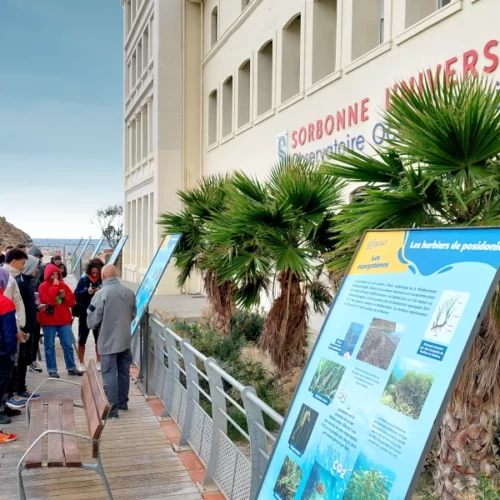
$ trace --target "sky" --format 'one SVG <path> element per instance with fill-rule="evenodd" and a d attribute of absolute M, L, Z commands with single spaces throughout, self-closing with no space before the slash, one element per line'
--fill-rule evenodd
<path fill-rule="evenodd" d="M 119 0 L 0 0 L 0 215 L 34 238 L 78 238 L 82 236 L 99 236 L 99 229 L 90 223 L 98 208 L 123 202 L 122 122 L 123 108 L 123 53 L 122 8 Z"/>

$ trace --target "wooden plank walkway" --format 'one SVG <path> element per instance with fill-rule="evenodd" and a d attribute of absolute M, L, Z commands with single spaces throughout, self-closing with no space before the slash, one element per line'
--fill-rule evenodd
<path fill-rule="evenodd" d="M 120 412 L 120 419 L 107 422 L 101 441 L 101 454 L 103 465 L 115 499 L 143 499 L 198 500 L 202 498 L 185 467 L 173 449 L 151 407 L 132 381 L 130 395 L 129 412 Z M 26 493 L 28 499 L 95 500 L 107 498 L 99 474 L 79 469 L 52 469 L 42 468 L 24 472 Z M 12 500 L 17 498 L 16 468 L 19 460 L 27 448 L 28 433 L 26 425 L 25 411 L 22 416 L 14 417 L 12 423 L 3 427 L 4 431 L 18 433 L 18 441 L 0 446 L 0 500 Z M 80 391 L 78 387 L 49 381 L 41 390 L 43 399 L 56 399 L 65 398 L 80 400 Z M 67 376 L 60 343 L 56 339 L 58 368 L 61 378 L 79 382 L 81 378 Z M 28 373 L 28 386 L 32 390 L 48 376 L 43 362 L 43 374 Z M 83 409 L 75 408 L 77 432 L 88 435 Z M 92 463 L 90 446 L 79 443 L 83 461 Z M 86 361 L 95 356 L 95 348 L 91 334 L 87 344 Z M 76 319 L 73 328 L 76 333 L 77 325 Z"/>

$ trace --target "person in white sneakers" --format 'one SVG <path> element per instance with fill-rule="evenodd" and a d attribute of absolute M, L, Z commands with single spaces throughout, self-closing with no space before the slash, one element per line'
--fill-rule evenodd
<path fill-rule="evenodd" d="M 79 371 L 86 371 L 85 361 L 84 360 L 85 356 L 86 344 L 90 331 L 87 322 L 87 310 L 93 297 L 100 289 L 102 285 L 101 270 L 105 264 L 97 258 L 90 261 L 87 266 L 86 271 L 79 281 L 75 290 L 76 305 L 73 309 L 73 315 L 79 318 L 78 331 L 78 345 Z M 95 342 L 97 366 L 97 371 L 101 370 L 100 356 L 98 350 L 98 345 L 99 329 L 97 328 L 92 330 Z"/>

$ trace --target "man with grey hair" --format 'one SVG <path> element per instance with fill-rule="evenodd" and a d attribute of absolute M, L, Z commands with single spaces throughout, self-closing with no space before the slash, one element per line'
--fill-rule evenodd
<path fill-rule="evenodd" d="M 119 419 L 118 410 L 128 411 L 128 397 L 130 381 L 129 374 L 132 361 L 131 346 L 131 324 L 136 315 L 136 307 L 135 296 L 132 291 L 121 284 L 117 277 L 117 271 L 114 265 L 105 265 L 101 272 L 103 283 L 102 287 L 94 296 L 88 309 L 87 324 L 90 329 L 100 329 L 98 340 L 98 351 L 101 357 L 101 369 L 104 389 L 111 407 L 110 412 L 110 419 Z"/>

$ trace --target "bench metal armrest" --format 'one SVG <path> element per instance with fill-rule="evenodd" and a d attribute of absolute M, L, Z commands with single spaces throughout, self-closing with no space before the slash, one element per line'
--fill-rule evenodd
<path fill-rule="evenodd" d="M 42 383 L 41 382 L 33 392 L 32 390 L 32 395 L 30 396 L 26 402 L 26 409 L 27 407 L 26 415 L 26 419 L 27 425 L 29 428 L 30 420 L 30 413 L 29 406 L 33 397 L 33 394 L 37 393 L 40 388 L 46 383 L 50 381 L 69 384 L 74 385 L 81 387 L 80 383 L 62 379 L 51 378 L 46 378 Z"/>
<path fill-rule="evenodd" d="M 42 439 L 47 435 L 52 434 L 58 434 L 65 435 L 93 442 L 99 441 L 90 437 L 81 434 L 73 433 L 61 430 L 47 430 L 42 433 L 37 438 L 28 448 L 20 460 L 18 464 L 18 468 L 21 467 L 26 457 L 34 446 Z"/>

